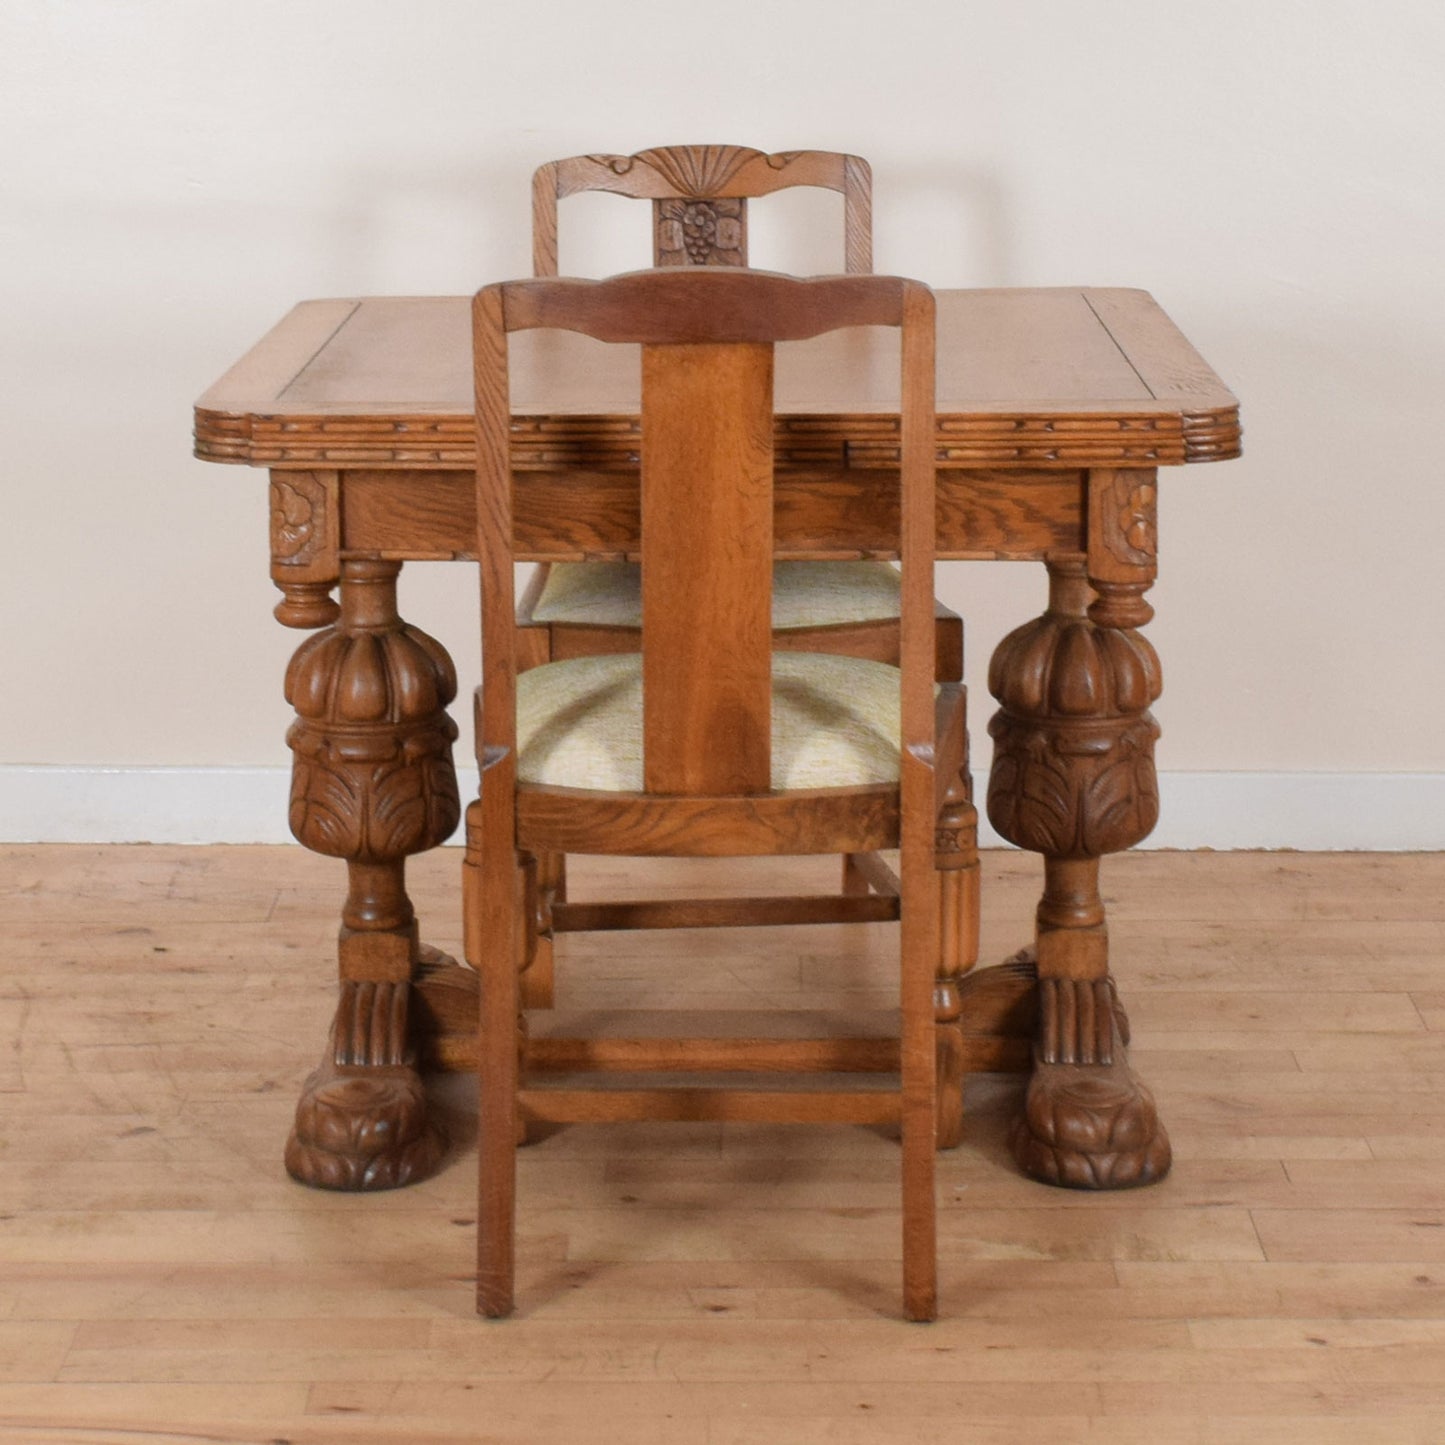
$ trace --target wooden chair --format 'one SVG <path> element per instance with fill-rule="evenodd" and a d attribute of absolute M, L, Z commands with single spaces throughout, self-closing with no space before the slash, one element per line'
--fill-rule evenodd
<path fill-rule="evenodd" d="M 558 275 L 558 201 L 582 192 L 599 191 L 653 201 L 654 266 L 747 266 L 747 201 L 793 187 L 818 187 L 842 193 L 844 208 L 844 262 L 849 274 L 866 274 L 872 270 L 871 169 L 858 155 L 809 150 L 769 154 L 738 146 L 659 147 L 632 155 L 584 155 L 546 163 L 533 174 L 533 263 L 536 276 Z M 777 648 L 824 651 L 897 662 L 899 601 L 897 573 L 886 561 L 781 561 L 775 566 L 773 623 Z M 636 649 L 641 610 L 641 584 L 635 562 L 558 563 L 539 567 L 518 608 L 524 662 Z M 962 623 L 955 613 L 939 607 L 938 679 L 956 680 L 962 677 Z"/>
<path fill-rule="evenodd" d="M 955 866 L 968 845 L 959 817 L 965 741 L 962 687 L 934 684 L 934 298 L 923 284 L 885 276 L 797 279 L 741 270 L 638 272 L 604 281 L 532 280 L 485 287 L 474 299 L 483 677 L 478 706 L 479 799 L 468 808 L 464 895 L 467 955 L 481 974 L 478 1311 L 500 1317 L 513 1309 L 516 1153 L 519 1131 L 531 1123 L 701 1119 L 902 1124 L 903 1308 L 913 1320 L 935 1315 L 934 1151 L 937 1072 L 935 981 L 964 914 L 974 908 L 976 873 Z M 551 326 L 610 342 L 642 343 L 642 652 L 572 659 L 521 672 L 514 619 L 507 335 Z M 774 344 L 861 324 L 902 328 L 901 667 L 820 654 L 773 654 L 770 617 L 773 547 L 772 373 Z M 562 931 L 900 919 L 901 1020 L 887 1038 L 654 1036 L 569 1036 L 560 1012 L 537 1015 L 538 1036 L 520 1022 L 520 983 L 541 935 Z M 812 898 L 606 903 L 560 902 L 539 882 L 535 859 L 565 853 L 692 857 L 847 853 L 866 890 Z M 722 1087 L 579 1087 L 570 1074 L 700 1070 L 867 1074 L 876 1086 L 785 1091 L 737 1082 Z M 897 876 L 876 854 L 899 848 Z"/>
<path fill-rule="evenodd" d="M 872 270 L 871 168 L 862 156 L 811 150 L 769 154 L 737 145 L 659 147 L 632 155 L 585 155 L 549 162 L 533 173 L 533 273 L 541 278 L 558 274 L 558 202 L 581 192 L 605 192 L 653 202 L 653 257 L 655 266 L 747 266 L 747 202 L 792 187 L 816 187 L 839 192 L 843 199 L 843 259 L 848 274 L 867 274 Z M 786 560 L 775 563 L 773 593 L 774 645 L 777 649 L 837 653 L 897 664 L 899 653 L 899 582 L 896 570 L 884 560 Z M 525 667 L 567 658 L 637 650 L 643 605 L 638 564 L 616 560 L 539 564 L 517 607 L 519 665 Z M 939 604 L 936 609 L 936 678 L 954 682 L 963 676 L 963 628 L 960 616 Z M 545 940 L 525 982 L 525 1001 L 540 1008 L 553 1000 L 554 988 L 550 943 Z M 565 859 L 546 855 L 537 861 L 542 883 L 566 895 Z M 958 1131 L 940 1136 L 956 1144 Z"/>

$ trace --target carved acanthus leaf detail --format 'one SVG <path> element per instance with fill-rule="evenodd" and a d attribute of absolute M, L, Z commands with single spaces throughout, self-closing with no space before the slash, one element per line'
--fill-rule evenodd
<path fill-rule="evenodd" d="M 1089 592 L 1078 566 L 1056 566 L 1049 611 L 1006 636 L 991 662 L 989 687 L 1002 706 L 988 726 L 996 747 L 988 792 L 988 817 L 1009 841 L 1056 858 L 1096 857 L 1132 846 L 1148 834 L 1157 822 L 1159 802 L 1152 748 L 1160 730 L 1147 708 L 1159 695 L 1163 681 L 1156 652 L 1141 632 L 1099 626 L 1083 611 Z"/>
<path fill-rule="evenodd" d="M 450 752 L 458 729 L 444 709 L 456 693 L 456 674 L 442 645 L 396 616 L 394 601 L 395 564 L 347 564 L 354 568 L 377 568 L 375 582 L 363 576 L 351 581 L 343 598 L 350 609 L 336 625 L 308 639 L 295 653 L 287 672 L 286 695 L 298 714 L 287 736 L 294 755 L 290 816 L 292 832 L 312 850 L 361 862 L 383 862 L 425 850 L 447 839 L 460 821 L 460 801 Z"/>

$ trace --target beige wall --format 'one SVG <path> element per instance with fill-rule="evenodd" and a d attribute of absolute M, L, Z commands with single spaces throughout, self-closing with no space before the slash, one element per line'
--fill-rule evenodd
<path fill-rule="evenodd" d="M 1176 771 L 1445 773 L 1439 555 L 1445 540 L 1445 496 L 1434 438 L 1445 380 L 1445 139 L 1439 96 L 1445 13 L 1430 1 L 1175 3 L 1159 0 L 804 3 L 600 6 L 575 0 L 336 0 L 19 1 L 0 12 L 0 213 L 5 467 L 0 765 L 284 764 L 279 676 L 296 637 L 269 620 L 263 474 L 200 464 L 189 457 L 189 402 L 300 296 L 457 291 L 528 268 L 527 181 L 537 162 L 573 152 L 700 140 L 858 150 L 875 164 L 877 266 L 947 285 L 1129 284 L 1151 289 L 1245 402 L 1246 458 L 1165 474 L 1156 640 L 1166 668 L 1161 764 Z M 1042 601 L 1040 569 L 970 566 L 949 573 L 941 590 L 970 617 L 976 721 L 985 718 L 981 667 L 994 640 Z M 416 567 L 405 591 L 405 610 L 473 667 L 472 577 L 460 568 Z M 820 197 L 754 229 L 756 260 L 802 269 L 827 266 L 834 213 Z M 567 217 L 596 244 L 564 251 L 564 264 L 599 272 L 637 263 L 643 210 L 605 202 Z"/>

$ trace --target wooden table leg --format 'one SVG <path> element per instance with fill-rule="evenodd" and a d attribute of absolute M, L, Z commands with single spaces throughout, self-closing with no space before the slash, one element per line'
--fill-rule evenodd
<path fill-rule="evenodd" d="M 460 969 L 453 961 L 418 944 L 416 918 L 404 884 L 405 857 L 445 842 L 459 822 L 459 797 L 450 749 L 458 729 L 444 710 L 457 691 L 452 663 L 439 643 L 400 620 L 396 607 L 397 562 L 349 559 L 341 564 L 339 620 L 302 643 L 288 669 L 285 694 L 298 715 L 287 736 L 294 755 L 289 824 L 298 840 L 315 851 L 347 860 L 349 885 L 339 938 L 340 995 L 326 1055 L 303 1089 L 284 1160 L 292 1177 L 312 1186 L 348 1190 L 386 1189 L 411 1182 L 434 1170 L 443 1152 L 442 1136 L 428 1117 L 418 1065 L 417 981 L 423 970 L 434 979 Z"/>
<path fill-rule="evenodd" d="M 1045 885 L 1037 916 L 1038 1009 L 1033 1068 L 1022 1115 L 1012 1133 L 1015 1156 L 1026 1174 L 1051 1183 L 1095 1190 L 1129 1187 L 1162 1178 L 1171 1164 L 1170 1146 L 1150 1093 L 1125 1062 L 1128 1028 L 1109 970 L 1104 910 L 1098 887 L 1100 857 L 1140 842 L 1157 820 L 1158 800 L 1152 750 L 1159 730 L 1147 708 L 1161 690 L 1156 653 L 1133 625 L 1151 616 L 1139 585 L 1122 609 L 1119 594 L 1095 596 L 1092 571 L 1080 557 L 1050 561 L 1049 611 L 1003 639 L 992 661 L 989 687 L 1002 706 L 989 726 L 996 745 L 988 796 L 989 819 L 1008 840 L 1044 855 Z"/>

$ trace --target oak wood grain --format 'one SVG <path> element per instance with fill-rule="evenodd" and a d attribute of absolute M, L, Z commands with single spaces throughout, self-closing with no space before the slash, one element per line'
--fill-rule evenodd
<path fill-rule="evenodd" d="M 292 1089 L 334 1002 L 327 958 L 337 892 L 331 865 L 298 847 L 10 846 L 0 851 L 8 955 L 0 997 L 5 1321 L 0 1351 L 0 1440 L 109 1444 L 117 1438 L 287 1439 L 319 1445 L 403 1439 L 463 1445 L 485 1430 L 543 1442 L 585 1439 L 599 1419 L 644 1445 L 753 1440 L 956 1440 L 962 1419 L 1001 1439 L 1094 1437 L 1193 1445 L 1207 1432 L 1300 1445 L 1422 1445 L 1440 1434 L 1445 1095 L 1445 1030 L 1427 1028 L 1412 999 L 1434 995 L 1445 928 L 1445 855 L 1130 853 L 1117 856 L 1110 884 L 1132 939 L 1115 960 L 1135 1013 L 1135 1044 L 1168 1107 L 1181 1157 L 1170 1180 L 1145 1194 L 1087 1195 L 1032 1185 L 1007 1164 L 1005 1137 L 1019 1081 L 971 1079 L 967 1147 L 939 1156 L 942 1318 L 923 1335 L 896 1323 L 896 1142 L 870 1129 L 706 1124 L 558 1130 L 521 1153 L 520 1315 L 480 1346 L 469 1308 L 472 1098 L 460 1080 L 436 1087 L 462 1156 L 418 1191 L 355 1199 L 295 1188 L 275 1165 Z M 758 1011 L 760 998 L 848 1010 L 895 980 L 891 928 L 860 930 L 843 968 L 822 931 L 681 934 L 651 953 L 619 934 L 562 939 L 560 974 L 576 1008 L 599 1008 L 622 986 L 655 996 L 685 986 L 697 1007 Z M 832 882 L 834 860 L 656 864 L 659 893 L 806 891 Z M 1032 914 L 1038 861 L 1011 851 L 985 851 L 985 955 L 1000 953 Z M 444 848 L 415 860 L 408 883 L 424 916 L 453 916 L 458 852 Z M 579 859 L 576 883 L 590 895 L 635 895 L 636 864 Z"/>
<path fill-rule="evenodd" d="M 1083 549 L 1083 475 L 1079 472 L 979 470 L 965 473 L 939 468 L 936 487 L 936 554 L 939 558 L 1021 560 Z M 347 550 L 398 558 L 469 559 L 475 556 L 475 501 L 469 476 L 458 472 L 392 471 L 364 468 L 346 471 L 341 544 Z M 513 511 L 518 561 L 636 560 L 640 558 L 640 493 L 637 472 L 568 470 L 555 473 L 524 471 L 515 473 Z M 774 472 L 774 554 L 787 559 L 891 558 L 897 555 L 897 477 L 896 470 L 808 467 Z"/>
<path fill-rule="evenodd" d="M 1238 453 L 1238 409 L 1234 398 L 1145 293 L 1069 288 L 939 292 L 938 443 L 944 465 L 1163 465 L 1223 459 Z M 371 298 L 303 303 L 196 404 L 196 453 L 211 460 L 305 468 L 323 465 L 471 468 L 474 454 L 466 299 L 462 298 Z M 637 363 L 583 338 L 551 334 L 516 350 L 513 402 L 521 430 L 514 437 L 519 464 L 556 465 L 556 446 L 626 453 L 638 411 Z M 779 354 L 777 409 L 783 425 L 840 458 L 844 444 L 859 449 L 856 460 L 896 460 L 896 345 L 870 330 L 820 338 Z"/>
<path fill-rule="evenodd" d="M 642 452 L 642 652 L 644 788 L 651 793 L 682 795 L 755 794 L 770 788 L 772 675 L 773 463 L 771 448 L 772 347 L 754 343 L 730 346 L 710 343 L 644 347 L 644 409 L 651 419 Z"/>

